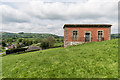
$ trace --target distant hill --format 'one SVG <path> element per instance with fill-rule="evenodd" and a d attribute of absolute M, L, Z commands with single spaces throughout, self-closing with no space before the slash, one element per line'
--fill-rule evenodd
<path fill-rule="evenodd" d="M 120 35 L 118 34 L 111 34 L 111 39 L 113 39 L 120 38 Z"/>
<path fill-rule="evenodd" d="M 23 33 L 25 32 L 16 33 L 4 32 L 0 32 L 1 35 L 2 33 L 2 37 L 3 39 L 8 38 L 37 38 L 35 37 L 45 38 L 49 36 L 52 36 L 56 38 L 64 38 L 64 36 L 60 36 L 52 34 L 42 33 Z M 118 38 L 120 37 L 118 34 L 111 34 L 111 38 L 113 39 Z"/>
<path fill-rule="evenodd" d="M 56 38 L 63 38 L 63 36 L 53 35 L 55 34 L 50 34 L 42 33 L 44 34 L 40 33 L 24 33 L 22 32 L 18 33 L 14 33 L 4 32 L 0 32 L 1 35 L 2 33 L 2 37 L 3 39 L 8 38 L 37 38 L 35 37 L 45 38 L 49 36 L 52 36 Z"/>

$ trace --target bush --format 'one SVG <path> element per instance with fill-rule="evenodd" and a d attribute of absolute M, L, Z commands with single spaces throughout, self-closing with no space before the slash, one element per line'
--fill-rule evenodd
<path fill-rule="evenodd" d="M 5 47 L 6 45 L 6 43 L 4 42 L 2 42 L 2 47 Z"/>
<path fill-rule="evenodd" d="M 47 42 L 46 40 L 40 43 L 42 44 L 39 46 L 43 49 L 45 49 L 49 48 L 49 42 Z"/>
<path fill-rule="evenodd" d="M 16 48 L 18 49 L 14 49 L 6 50 L 6 54 L 8 54 L 20 52 L 27 50 L 27 48 Z"/>

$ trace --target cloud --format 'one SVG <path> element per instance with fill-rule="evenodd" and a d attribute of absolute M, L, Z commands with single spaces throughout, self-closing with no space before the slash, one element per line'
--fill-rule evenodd
<path fill-rule="evenodd" d="M 2 3 L 0 6 L 2 14 L 2 18 L 4 29 L 2 30 L 6 31 L 9 30 L 15 32 L 23 31 L 26 32 L 34 32 L 47 33 L 51 33 L 61 35 L 63 35 L 63 25 L 69 23 L 79 24 L 82 23 L 82 24 L 87 23 L 108 23 L 113 25 L 112 28 L 112 33 L 117 33 L 118 25 L 118 1 L 116 0 L 110 0 L 112 1 L 106 0 L 103 1 L 99 0 L 76 0 L 78 1 L 73 0 L 69 0 L 65 2 L 66 1 L 60 0 L 62 1 L 54 0 L 44 0 L 39 1 L 37 0 L 27 1 L 27 0 L 24 2 L 25 1 L 16 0 L 19 2 L 11 2 L 8 0 L 9 3 Z"/>
<path fill-rule="evenodd" d="M 1 13 L 3 14 L 1 14 L 3 23 L 15 22 L 20 23 L 25 22 L 29 22 L 29 18 L 31 18 L 26 14 L 18 10 L 14 9 L 7 5 L 0 5 L 0 9 L 1 7 L 0 12 Z"/>
<path fill-rule="evenodd" d="M 24 4 L 23 6 L 20 6 L 20 9 L 25 12 L 37 18 L 44 19 L 49 19 L 53 20 L 60 19 L 66 20 L 67 19 L 86 19 L 90 18 L 95 19 L 102 17 L 108 17 L 108 18 L 110 17 L 115 18 L 113 17 L 117 15 L 117 2 L 104 2 L 100 1 L 98 2 L 93 0 L 89 0 L 89 1 L 85 3 L 84 2 L 78 3 L 80 2 L 76 3 L 71 3 L 67 4 L 59 2 L 49 3 L 39 2 L 33 1 L 29 2 L 29 4 L 28 5 Z"/>

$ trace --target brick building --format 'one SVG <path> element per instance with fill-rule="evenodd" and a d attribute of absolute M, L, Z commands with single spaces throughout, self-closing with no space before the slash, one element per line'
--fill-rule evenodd
<path fill-rule="evenodd" d="M 111 30 L 111 26 L 113 25 L 107 24 L 65 24 L 63 28 L 64 28 L 64 47 L 66 47 L 72 45 L 81 44 L 87 42 L 99 41 L 110 40 Z"/>

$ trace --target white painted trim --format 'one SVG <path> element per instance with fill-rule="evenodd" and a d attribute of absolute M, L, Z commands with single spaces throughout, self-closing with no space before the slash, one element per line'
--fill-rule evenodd
<path fill-rule="evenodd" d="M 97 30 L 97 40 L 98 38 L 98 31 L 102 31 L 102 35 L 103 33 L 102 37 L 104 37 L 104 30 Z"/>

